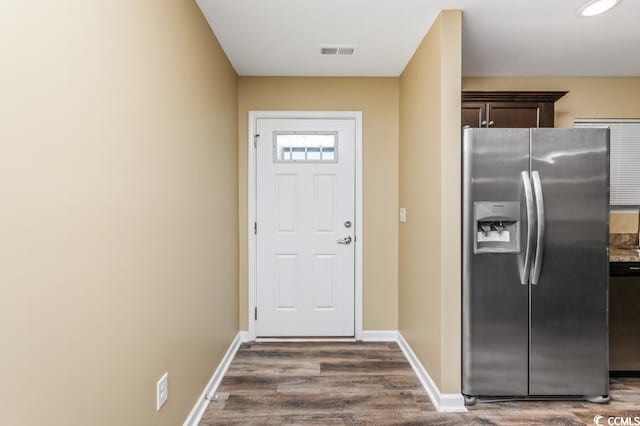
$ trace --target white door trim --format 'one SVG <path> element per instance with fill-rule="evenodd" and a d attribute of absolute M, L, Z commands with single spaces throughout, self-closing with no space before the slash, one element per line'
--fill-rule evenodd
<path fill-rule="evenodd" d="M 257 301 L 256 235 L 254 233 L 254 225 L 256 221 L 256 152 L 254 146 L 257 119 L 281 118 L 292 119 L 351 119 L 355 121 L 355 239 L 355 305 L 354 309 L 355 339 L 362 340 L 363 287 L 362 274 L 362 244 L 363 240 L 362 213 L 363 202 L 362 193 L 363 184 L 362 177 L 362 150 L 363 146 L 362 131 L 362 111 L 249 111 L 247 148 L 248 152 L 248 216 L 247 221 L 248 245 L 248 332 L 250 340 L 256 340 L 256 331 L 254 315 L 254 311 Z"/>

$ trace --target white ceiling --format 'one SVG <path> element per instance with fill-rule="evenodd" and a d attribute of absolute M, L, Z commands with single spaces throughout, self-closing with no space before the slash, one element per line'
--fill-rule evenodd
<path fill-rule="evenodd" d="M 439 12 L 444 9 L 463 9 L 463 76 L 640 76 L 640 0 L 623 0 L 616 8 L 598 17 L 580 18 L 576 12 L 588 0 L 253 0 L 196 0 L 237 72 L 241 75 L 262 76 L 399 76 Z M 320 56 L 320 45 L 354 45 L 359 46 L 355 56 Z"/>

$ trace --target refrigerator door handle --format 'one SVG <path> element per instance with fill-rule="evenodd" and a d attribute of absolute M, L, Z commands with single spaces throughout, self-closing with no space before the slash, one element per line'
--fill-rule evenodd
<path fill-rule="evenodd" d="M 522 285 L 527 285 L 529 281 L 529 276 L 531 268 L 532 254 L 532 239 L 535 225 L 534 220 L 534 204 L 530 176 L 528 171 L 522 171 L 521 176 L 524 189 L 527 219 L 527 233 L 524 264 L 520 276 Z"/>
<path fill-rule="evenodd" d="M 544 254 L 545 215 L 544 202 L 541 180 L 538 171 L 532 171 L 531 175 L 532 177 L 536 203 L 537 221 L 538 227 L 536 243 L 536 251 L 533 269 L 531 273 L 531 284 L 534 285 L 538 284 L 540 276 Z"/>

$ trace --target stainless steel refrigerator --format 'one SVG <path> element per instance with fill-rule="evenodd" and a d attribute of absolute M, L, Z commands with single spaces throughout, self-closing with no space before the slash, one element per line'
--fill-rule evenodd
<path fill-rule="evenodd" d="M 484 399 L 517 398 L 578 398 L 598 402 L 608 402 L 608 248 L 609 226 L 608 165 L 609 129 L 470 129 L 463 130 L 463 393 L 468 404 Z"/>

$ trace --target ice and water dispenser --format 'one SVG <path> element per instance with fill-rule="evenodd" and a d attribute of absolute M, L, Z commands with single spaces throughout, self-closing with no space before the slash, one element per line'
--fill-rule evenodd
<path fill-rule="evenodd" d="M 474 254 L 491 253 L 520 253 L 520 230 L 521 226 L 520 211 L 520 202 L 474 202 Z"/>

